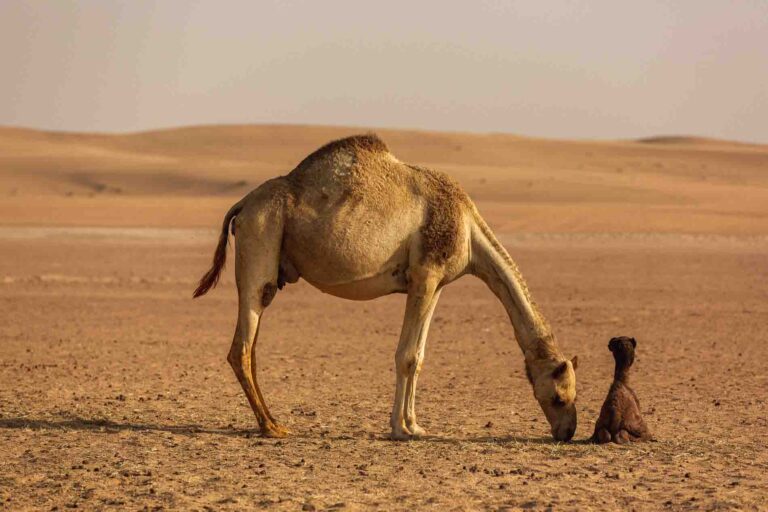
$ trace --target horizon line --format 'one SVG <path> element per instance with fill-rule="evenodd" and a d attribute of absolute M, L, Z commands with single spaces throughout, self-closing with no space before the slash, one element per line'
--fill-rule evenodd
<path fill-rule="evenodd" d="M 113 136 L 125 136 L 163 132 L 169 132 L 186 129 L 255 127 L 298 128 L 321 129 L 325 128 L 358 130 L 362 133 L 378 131 L 447 134 L 470 136 L 497 136 L 533 140 L 572 142 L 621 142 L 653 144 L 667 144 L 674 143 L 685 144 L 687 140 L 693 143 L 714 143 L 751 146 L 768 146 L 768 142 L 721 138 L 708 135 L 689 133 L 662 133 L 626 138 L 579 137 L 567 138 L 523 134 L 512 132 L 494 131 L 438 129 L 348 124 L 323 124 L 280 122 L 254 122 L 250 123 L 234 122 L 222 122 L 220 123 L 202 123 L 171 125 L 166 125 L 138 130 L 109 130 L 97 131 L 70 129 L 52 129 L 27 125 L 0 124 L 0 129 L 4 129 L 68 135 Z"/>

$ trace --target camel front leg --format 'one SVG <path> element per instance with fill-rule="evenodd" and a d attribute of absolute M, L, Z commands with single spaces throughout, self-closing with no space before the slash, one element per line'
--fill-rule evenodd
<path fill-rule="evenodd" d="M 392 440 L 409 440 L 415 435 L 423 434 L 423 430 L 415 423 L 415 387 L 417 375 L 423 360 L 424 346 L 430 321 L 437 299 L 437 289 L 438 279 L 429 275 L 422 276 L 412 273 L 409 287 L 404 320 L 395 359 L 396 389 L 390 424 L 392 429 L 391 436 Z M 407 423 L 416 431 L 411 430 Z"/>
<path fill-rule="evenodd" d="M 424 429 L 418 425 L 416 417 L 415 405 L 417 381 L 422 367 L 424 358 L 426 341 L 433 313 L 440 295 L 440 290 L 437 290 L 434 294 L 421 330 L 417 345 L 417 357 L 415 367 L 412 368 L 406 384 L 405 403 L 405 424 L 407 429 L 414 437 L 418 437 L 422 436 L 426 433 Z"/>

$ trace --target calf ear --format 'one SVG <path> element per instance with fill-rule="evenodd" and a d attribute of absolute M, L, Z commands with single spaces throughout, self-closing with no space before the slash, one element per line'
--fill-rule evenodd
<path fill-rule="evenodd" d="M 564 361 L 555 368 L 552 373 L 552 377 L 556 379 L 558 378 L 566 371 L 567 367 L 567 361 Z"/>
<path fill-rule="evenodd" d="M 574 356 L 571 360 L 571 361 L 574 371 L 578 368 L 578 356 Z"/>
<path fill-rule="evenodd" d="M 637 345 L 635 338 L 630 338 L 631 342 L 633 346 L 633 348 L 636 348 L 636 343 Z"/>

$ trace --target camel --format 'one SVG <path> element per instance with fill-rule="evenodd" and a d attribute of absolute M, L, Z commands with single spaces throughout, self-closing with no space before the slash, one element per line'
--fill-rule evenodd
<path fill-rule="evenodd" d="M 629 370 L 633 364 L 637 343 L 634 338 L 622 336 L 612 338 L 608 346 L 615 360 L 615 366 L 614 379 L 600 412 L 591 441 L 600 444 L 611 442 L 622 444 L 632 441 L 645 441 L 653 438 L 640 412 L 639 400 L 635 392 L 629 385 Z"/>
<path fill-rule="evenodd" d="M 346 299 L 369 300 L 393 293 L 407 293 L 405 313 L 395 358 L 396 378 L 394 402 L 390 420 L 392 440 L 410 440 L 426 434 L 417 422 L 415 402 L 417 381 L 422 366 L 429 324 L 443 287 L 467 273 L 481 278 L 506 308 L 525 361 L 526 373 L 556 441 L 569 441 L 575 433 L 577 419 L 575 373 L 577 358 L 569 360 L 562 355 L 549 326 L 534 303 L 520 271 L 458 184 L 444 173 L 399 161 L 375 133 L 334 140 L 307 156 L 289 174 L 266 181 L 232 206 L 225 215 L 211 269 L 202 277 L 193 297 L 201 296 L 216 285 L 225 262 L 230 228 L 235 241 L 235 272 L 239 301 L 237 324 L 228 359 L 246 395 L 264 436 L 283 437 L 290 433 L 271 416 L 256 379 L 255 344 L 261 317 L 279 289 L 302 278 L 323 292 Z"/>

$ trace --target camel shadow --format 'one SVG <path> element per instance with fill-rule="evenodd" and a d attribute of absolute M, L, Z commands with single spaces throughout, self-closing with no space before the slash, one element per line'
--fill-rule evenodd
<path fill-rule="evenodd" d="M 152 423 L 121 423 L 106 419 L 93 419 L 77 417 L 67 419 L 55 420 L 48 420 L 24 418 L 0 418 L 0 429 L 62 430 L 67 431 L 87 431 L 113 433 L 124 431 L 143 432 L 164 432 L 188 436 L 193 436 L 201 434 L 251 438 L 260 438 L 261 434 L 259 428 L 245 429 L 232 427 L 218 428 L 209 428 L 196 424 L 186 424 L 172 425 Z M 572 441 L 568 443 L 560 443 L 548 437 L 522 437 L 513 435 L 501 436 L 484 436 L 460 438 L 429 435 L 410 442 L 457 445 L 465 443 L 504 445 L 516 444 L 553 445 L 561 444 L 568 445 L 590 444 L 589 438 Z M 337 436 L 314 433 L 294 433 L 286 439 L 292 439 L 342 441 L 364 440 L 391 443 L 394 447 L 402 443 L 392 442 L 387 434 L 362 436 L 344 435 Z"/>
<path fill-rule="evenodd" d="M 64 430 L 109 432 L 132 431 L 144 431 L 165 432 L 183 435 L 212 434 L 238 437 L 259 436 L 261 432 L 257 429 L 240 429 L 231 427 L 223 428 L 208 428 L 194 424 L 167 425 L 151 423 L 120 423 L 105 419 L 91 419 L 74 417 L 69 419 L 55 420 L 46 420 L 23 418 L 0 418 L 0 429 Z"/>

